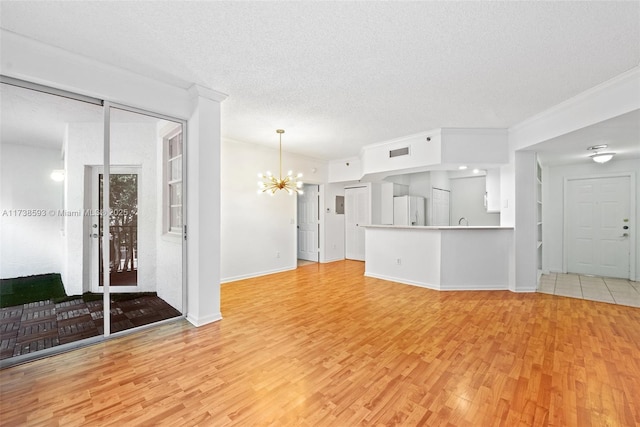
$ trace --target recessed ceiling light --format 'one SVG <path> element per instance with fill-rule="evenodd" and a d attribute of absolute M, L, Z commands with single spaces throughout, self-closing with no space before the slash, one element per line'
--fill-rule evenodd
<path fill-rule="evenodd" d="M 460 170 L 466 170 L 468 167 L 466 165 L 462 165 L 457 168 Z"/>
<path fill-rule="evenodd" d="M 473 169 L 473 173 L 476 174 L 477 174 L 481 171 L 480 170 L 476 168 L 477 169 Z"/>

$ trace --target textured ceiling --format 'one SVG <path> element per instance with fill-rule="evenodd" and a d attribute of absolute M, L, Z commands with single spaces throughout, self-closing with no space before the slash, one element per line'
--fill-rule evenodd
<path fill-rule="evenodd" d="M 327 160 L 357 155 L 361 146 L 441 127 L 508 127 L 640 64 L 640 2 L 166 2 L 0 2 L 1 25 L 4 29 L 186 88 L 194 81 L 230 95 L 223 105 L 223 137 L 277 147 L 276 128 L 285 128 L 284 150 Z"/>

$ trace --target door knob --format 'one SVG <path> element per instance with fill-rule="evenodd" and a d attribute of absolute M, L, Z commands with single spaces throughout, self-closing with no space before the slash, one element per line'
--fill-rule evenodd
<path fill-rule="evenodd" d="M 623 225 L 623 229 L 625 230 L 628 230 L 629 228 L 629 227 L 625 225 L 624 227 Z"/>
<path fill-rule="evenodd" d="M 624 237 L 622 238 L 627 237 L 629 236 L 628 233 L 622 233 L 624 234 L 620 237 Z"/>

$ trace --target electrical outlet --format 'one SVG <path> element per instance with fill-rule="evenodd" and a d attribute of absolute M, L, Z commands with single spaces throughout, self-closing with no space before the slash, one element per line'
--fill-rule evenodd
<path fill-rule="evenodd" d="M 276 258 L 280 258 L 280 252 L 278 252 L 280 251 L 276 252 Z"/>
<path fill-rule="evenodd" d="M 397 260 L 396 258 L 396 263 L 397 265 L 401 265 L 402 263 L 400 258 L 398 258 Z"/>

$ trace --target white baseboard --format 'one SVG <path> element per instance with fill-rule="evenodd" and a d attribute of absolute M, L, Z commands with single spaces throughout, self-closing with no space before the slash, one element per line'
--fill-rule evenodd
<path fill-rule="evenodd" d="M 511 290 L 510 290 L 511 292 L 518 293 L 534 293 L 538 290 L 535 288 L 517 288 L 519 289 Z"/>
<path fill-rule="evenodd" d="M 436 290 L 440 290 L 440 286 L 424 282 L 412 281 L 404 279 L 387 276 L 375 274 L 370 273 L 365 271 L 364 275 L 367 277 L 370 277 L 384 280 L 408 285 L 416 286 L 429 289 Z"/>
<path fill-rule="evenodd" d="M 221 278 L 221 283 L 228 283 L 262 276 L 279 273 L 287 271 L 295 270 L 298 266 L 290 266 L 281 269 L 277 269 L 266 271 L 249 273 L 249 274 L 234 276 L 233 277 Z"/>
<path fill-rule="evenodd" d="M 207 324 L 222 320 L 222 316 L 221 313 L 217 313 L 201 318 L 196 318 L 190 314 L 187 314 L 186 319 L 192 324 L 197 327 L 203 326 Z"/>

